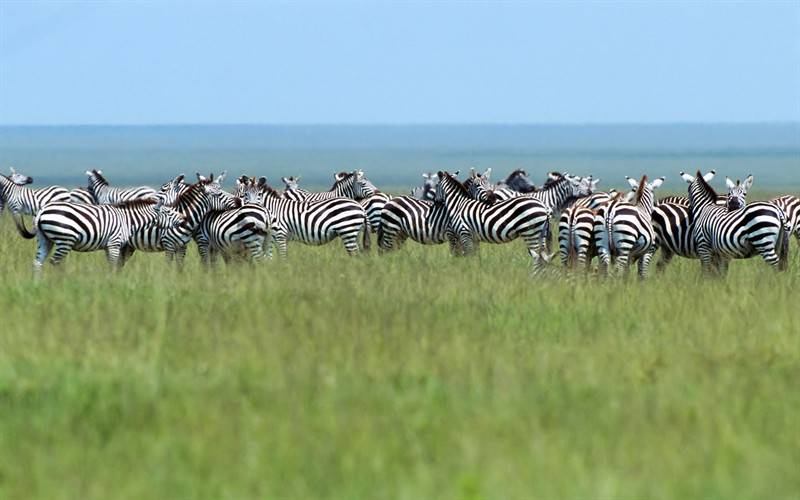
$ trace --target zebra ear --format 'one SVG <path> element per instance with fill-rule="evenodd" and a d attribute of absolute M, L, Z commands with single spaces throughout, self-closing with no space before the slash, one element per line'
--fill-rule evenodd
<path fill-rule="evenodd" d="M 664 176 L 655 180 L 651 183 L 651 187 L 652 189 L 656 189 L 660 187 L 663 183 L 665 180 Z"/>
<path fill-rule="evenodd" d="M 710 182 L 713 178 L 715 175 L 715 170 L 711 170 L 703 176 L 703 178 L 706 182 Z"/>
<path fill-rule="evenodd" d="M 750 189 L 752 187 L 754 179 L 752 174 L 749 174 L 747 178 L 745 180 L 743 184 L 744 184 L 744 188 L 746 191 Z"/>
<path fill-rule="evenodd" d="M 256 185 L 260 188 L 262 188 L 266 186 L 267 182 L 267 178 L 262 176 L 258 180 L 258 184 Z"/>
<path fill-rule="evenodd" d="M 223 182 L 227 175 L 227 170 L 226 170 L 219 174 L 217 179 L 217 183 L 220 184 Z"/>
<path fill-rule="evenodd" d="M 737 186 L 736 185 L 731 179 L 726 176 L 725 180 L 726 186 L 728 189 L 732 189 Z"/>
<path fill-rule="evenodd" d="M 457 177 L 459 174 L 460 176 L 460 170 L 457 170 L 452 174 Z M 440 177 L 441 179 L 441 176 Z"/>
<path fill-rule="evenodd" d="M 626 179 L 629 185 L 633 188 L 637 188 L 639 184 L 639 181 L 636 180 L 627 176 L 626 175 Z"/>
<path fill-rule="evenodd" d="M 185 177 L 185 174 L 179 174 L 174 180 L 174 182 L 178 184 L 183 182 Z"/>
<path fill-rule="evenodd" d="M 93 172 L 88 170 L 86 172 L 85 170 L 85 175 L 90 176 L 94 175 L 93 174 Z"/>
<path fill-rule="evenodd" d="M 204 176 L 198 172 L 196 172 L 196 176 L 198 181 L 201 182 L 206 182 L 208 179 Z"/>
<path fill-rule="evenodd" d="M 694 181 L 694 177 L 689 174 L 684 172 L 680 172 L 680 175 L 683 180 L 688 183 L 690 183 Z"/>

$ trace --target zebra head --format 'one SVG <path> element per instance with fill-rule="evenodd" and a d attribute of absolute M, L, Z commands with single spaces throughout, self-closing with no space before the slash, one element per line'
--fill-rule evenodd
<path fill-rule="evenodd" d="M 687 184 L 691 184 L 695 180 L 695 176 L 684 172 L 680 172 L 681 177 Z M 711 181 L 715 175 L 715 170 L 712 170 L 702 176 L 706 183 Z"/>
<path fill-rule="evenodd" d="M 247 203 L 256 204 L 263 207 L 265 204 L 267 181 L 266 177 L 260 177 L 257 182 L 255 179 L 250 179 L 244 190 L 242 199 Z"/>
<path fill-rule="evenodd" d="M 728 190 L 728 194 L 726 206 L 729 211 L 737 210 L 744 207 L 746 204 L 746 198 L 748 190 L 752 187 L 753 181 L 753 176 L 749 174 L 743 183 L 738 178 L 735 184 L 734 182 L 726 176 L 725 180 Z"/>
<path fill-rule="evenodd" d="M 157 199 L 162 205 L 171 206 L 175 205 L 179 196 L 188 189 L 189 185 L 184 181 L 185 175 L 181 174 L 162 185 L 157 195 Z"/>
<path fill-rule="evenodd" d="M 502 186 L 521 193 L 529 193 L 537 191 L 537 187 L 531 181 L 526 171 L 522 169 L 515 169 L 502 181 L 498 183 L 498 186 Z"/>
<path fill-rule="evenodd" d="M 242 204 L 242 200 L 234 195 L 223 190 L 221 184 L 227 175 L 227 171 L 223 171 L 215 180 L 213 174 L 204 182 L 202 182 L 205 196 L 209 203 L 210 209 L 214 211 L 222 211 L 240 207 Z"/>
<path fill-rule="evenodd" d="M 33 178 L 22 174 L 17 172 L 13 167 L 10 167 L 10 174 L 8 178 L 11 182 L 18 186 L 22 186 L 33 183 Z"/>
<path fill-rule="evenodd" d="M 485 203 L 492 204 L 497 201 L 497 197 L 494 192 L 494 188 L 490 183 L 491 167 L 482 174 L 471 168 L 467 179 L 462 184 L 471 198 Z"/>
<path fill-rule="evenodd" d="M 184 216 L 174 208 L 169 206 L 166 206 L 159 201 L 156 207 L 157 215 L 155 221 L 156 226 L 163 229 L 173 229 L 179 227 L 186 227 L 186 220 Z"/>
<path fill-rule="evenodd" d="M 423 180 L 423 184 L 421 190 L 421 194 L 419 197 L 424 200 L 432 201 L 434 197 L 436 186 L 438 183 L 438 178 L 433 172 L 422 173 Z"/>
<path fill-rule="evenodd" d="M 281 180 L 285 185 L 285 191 L 294 191 L 299 189 L 300 176 L 291 176 L 289 177 L 282 177 Z M 335 179 L 337 182 L 340 180 L 339 175 L 341 174 L 334 174 Z"/>
<path fill-rule="evenodd" d="M 645 174 L 640 181 L 626 176 L 626 179 L 632 189 L 633 197 L 630 197 L 630 193 L 626 196 L 626 200 L 635 204 L 641 207 L 649 214 L 652 210 L 654 202 L 654 191 L 662 185 L 665 179 L 663 176 L 650 182 Z"/>
<path fill-rule="evenodd" d="M 335 175 L 336 180 L 330 191 L 335 191 L 344 197 L 349 197 L 357 200 L 361 200 L 373 196 L 378 190 L 364 175 L 363 171 L 359 169 L 344 175 Z"/>
<path fill-rule="evenodd" d="M 109 186 L 108 182 L 103 175 L 102 170 L 92 169 L 85 172 L 88 178 L 88 188 L 91 193 L 96 197 L 96 191 L 100 188 Z"/>

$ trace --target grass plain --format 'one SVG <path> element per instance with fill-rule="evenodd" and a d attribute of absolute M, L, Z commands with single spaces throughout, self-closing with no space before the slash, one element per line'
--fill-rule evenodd
<path fill-rule="evenodd" d="M 532 280 L 522 245 L 482 246 L 478 257 L 451 259 L 445 247 L 423 247 L 410 243 L 396 253 L 347 258 L 339 242 L 320 248 L 291 245 L 289 261 L 203 269 L 193 248 L 182 274 L 168 266 L 161 255 L 137 254 L 121 273 L 109 275 L 102 253 L 70 255 L 62 269 L 46 268 L 43 282 L 30 280 L 35 243 L 19 239 L 7 214 L 0 221 L 0 312 L 0 498 L 727 498 L 797 499 L 800 494 L 800 307 L 800 252 L 793 238 L 790 271 L 777 275 L 759 259 L 734 262 L 727 280 L 701 280 L 697 262 L 677 258 L 664 274 L 647 281 Z"/>

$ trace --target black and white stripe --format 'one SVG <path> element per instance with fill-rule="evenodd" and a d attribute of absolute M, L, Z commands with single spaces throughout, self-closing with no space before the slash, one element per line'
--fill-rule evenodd
<path fill-rule="evenodd" d="M 94 199 L 99 204 L 117 204 L 140 199 L 156 199 L 156 191 L 150 187 L 144 186 L 129 188 L 125 188 L 111 187 L 102 174 L 101 170 L 93 170 L 85 172 L 88 177 L 88 190 Z"/>
<path fill-rule="evenodd" d="M 263 206 L 273 215 L 272 240 L 282 258 L 288 255 L 287 245 L 289 241 L 297 241 L 309 245 L 322 245 L 341 237 L 347 253 L 354 256 L 359 253 L 358 236 L 360 231 L 364 230 L 364 247 L 369 247 L 369 233 L 367 217 L 363 207 L 358 202 L 348 198 L 336 197 L 314 202 L 293 200 L 284 197 L 267 184 L 266 178 L 261 177 L 257 183 L 257 187 L 263 194 Z"/>
<path fill-rule="evenodd" d="M 774 268 L 781 270 L 786 269 L 788 254 L 788 240 L 790 229 L 787 217 L 783 210 L 775 204 L 767 202 L 751 203 L 740 209 L 731 211 L 714 204 L 718 196 L 698 172 L 689 187 L 690 208 L 696 247 L 704 272 L 724 275 L 727 271 L 729 260 L 748 258 L 759 255 Z"/>
<path fill-rule="evenodd" d="M 266 257 L 273 217 L 261 204 L 262 195 L 253 188 L 245 192 L 244 203 L 241 207 L 221 212 L 211 212 L 204 218 L 195 234 L 195 238 L 201 259 L 205 264 L 210 264 L 215 260 L 217 255 L 222 255 L 226 262 L 234 258 L 243 258 L 253 262 L 261 260 Z"/>
<path fill-rule="evenodd" d="M 540 270 L 550 258 L 548 251 L 550 236 L 550 217 L 553 211 L 540 201 L 527 196 L 514 198 L 489 205 L 471 198 L 463 184 L 450 174 L 440 171 L 436 193 L 435 202 L 444 203 L 447 212 L 451 230 L 456 234 L 462 251 L 466 254 L 473 253 L 477 242 L 504 243 L 522 237 L 533 261 L 534 269 Z"/>
<path fill-rule="evenodd" d="M 405 240 L 409 238 L 421 244 L 439 244 L 449 241 L 451 245 L 451 250 L 455 251 L 456 245 L 455 236 L 450 230 L 448 220 L 448 213 L 444 204 L 431 201 L 422 200 L 409 196 L 400 196 L 392 199 L 384 205 L 381 215 L 381 222 L 378 234 L 378 245 L 381 250 L 386 251 L 400 248 Z"/>
<path fill-rule="evenodd" d="M 620 196 L 599 209 L 595 218 L 595 242 L 600 264 L 600 274 L 607 274 L 609 265 L 614 260 L 616 272 L 627 272 L 631 263 L 638 262 L 638 274 L 641 279 L 647 277 L 650 262 L 657 248 L 655 233 L 652 226 L 653 193 L 664 181 L 663 177 L 655 180 L 650 184 L 645 176 L 637 183 L 636 179 L 626 178 L 631 185 L 638 185 L 633 202 L 623 201 Z"/>
<path fill-rule="evenodd" d="M 52 265 L 58 265 L 70 251 L 87 252 L 104 249 L 109 263 L 114 267 L 118 267 L 125 262 L 121 257 L 129 243 L 131 234 L 139 227 L 149 224 L 155 224 L 165 227 L 176 227 L 184 220 L 175 210 L 158 206 L 154 200 L 139 200 L 118 205 L 93 205 L 56 202 L 48 204 L 40 210 L 34 220 L 35 234 L 38 239 L 38 247 L 33 270 L 38 273 L 53 248 Z"/>
<path fill-rule="evenodd" d="M 786 195 L 768 200 L 781 208 L 787 217 L 790 229 L 800 243 L 800 198 L 790 195 Z"/>
<path fill-rule="evenodd" d="M 438 177 L 433 173 L 430 172 L 421 174 L 424 180 L 422 186 L 414 187 L 409 194 L 412 198 L 428 201 L 433 201 L 436 185 L 438 182 Z"/>
<path fill-rule="evenodd" d="M 330 190 L 325 192 L 312 192 L 300 189 L 298 185 L 299 177 L 282 178 L 286 188 L 283 194 L 285 198 L 297 201 L 318 201 L 327 200 L 335 198 L 347 198 L 359 201 L 360 200 L 371 197 L 378 189 L 366 178 L 361 170 L 357 170 L 352 172 L 341 172 L 334 175 L 335 181 Z"/>
<path fill-rule="evenodd" d="M 53 186 L 37 189 L 32 189 L 16 183 L 21 182 L 27 183 L 28 178 L 16 177 L 16 182 L 11 178 L 0 174 L 0 213 L 5 205 L 11 212 L 18 231 L 24 236 L 27 232 L 21 215 L 35 215 L 45 206 L 51 203 L 69 201 L 69 191 L 62 187 Z M 12 175 L 16 173 L 12 171 Z"/>

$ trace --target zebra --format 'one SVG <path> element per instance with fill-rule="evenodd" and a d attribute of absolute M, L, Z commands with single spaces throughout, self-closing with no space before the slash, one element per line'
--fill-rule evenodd
<path fill-rule="evenodd" d="M 424 180 L 422 186 L 415 187 L 410 191 L 409 196 L 421 200 L 432 201 L 434 196 L 436 185 L 438 182 L 438 177 L 433 173 L 429 172 L 421 174 Z"/>
<path fill-rule="evenodd" d="M 656 265 L 656 272 L 663 272 L 675 255 L 692 259 L 698 259 L 693 230 L 691 224 L 691 214 L 689 206 L 681 203 L 662 202 L 654 205 L 652 212 L 652 221 L 661 255 Z M 746 189 L 742 189 L 741 183 L 735 184 L 726 178 L 729 189 L 729 194 L 723 197 L 718 196 L 715 205 L 722 206 L 719 202 L 721 198 L 726 199 L 725 205 L 729 211 L 731 206 L 745 206 Z M 712 170 L 702 176 L 706 182 L 711 182 L 716 172 Z M 694 176 L 681 172 L 681 178 L 690 182 L 694 181 Z M 736 198 L 736 201 L 728 202 L 727 198 Z M 749 185 L 752 185 L 752 176 L 749 176 Z"/>
<path fill-rule="evenodd" d="M 669 195 L 659 199 L 655 204 L 656 206 L 667 203 L 685 206 L 685 207 L 689 208 L 689 200 L 687 196 L 673 195 Z M 714 204 L 721 206 L 726 206 L 728 201 L 728 196 L 723 194 L 719 194 Z M 681 178 L 689 184 L 694 180 L 694 176 L 684 172 L 680 172 Z M 715 170 L 711 170 L 703 176 L 706 182 L 710 182 L 716 174 Z"/>
<path fill-rule="evenodd" d="M 559 251 L 562 264 L 565 270 L 585 266 L 587 271 L 592 260 L 597 254 L 595 242 L 594 226 L 595 218 L 602 209 L 610 203 L 618 199 L 629 201 L 633 197 L 623 197 L 622 193 L 613 189 L 608 192 L 596 192 L 579 199 L 561 213 L 559 220 Z M 592 189 L 596 188 L 600 178 L 589 181 Z"/>
<path fill-rule="evenodd" d="M 311 202 L 331 199 L 336 198 L 349 198 L 355 200 L 361 200 L 370 197 L 378 190 L 364 175 L 362 170 L 356 170 L 352 172 L 342 172 L 335 174 L 335 182 L 329 191 L 323 192 L 310 192 L 305 190 L 299 189 L 298 185 L 299 177 L 295 178 L 289 178 L 283 177 L 282 180 L 286 186 L 283 196 L 288 199 L 298 201 L 307 201 Z"/>
<path fill-rule="evenodd" d="M 16 173 L 12 168 L 11 177 L 0 174 L 0 211 L 6 205 L 12 215 L 16 228 L 21 235 L 29 234 L 24 224 L 23 215 L 36 215 L 46 204 L 69 201 L 69 191 L 59 186 L 52 186 L 36 189 L 29 188 L 25 185 L 34 179 Z"/>
<path fill-rule="evenodd" d="M 380 215 L 385 204 L 393 197 L 376 189 L 374 189 L 373 195 L 358 200 L 366 212 L 369 223 L 369 228 L 372 232 L 377 233 L 381 222 Z M 327 193 L 313 193 L 299 188 L 300 175 L 296 177 L 281 177 L 286 187 L 285 197 L 292 199 L 296 199 L 290 195 L 286 196 L 286 192 L 291 191 L 296 193 L 300 193 L 305 196 L 304 200 L 309 200 L 309 196 L 316 194 L 329 194 Z M 348 174 L 347 172 L 334 173 L 334 181 L 337 182 L 345 179 Z M 244 192 L 236 192 L 237 196 L 243 197 Z M 237 184 L 237 189 L 242 189 L 247 185 L 242 183 L 240 188 Z M 248 178 L 245 175 L 240 180 Z"/>
<path fill-rule="evenodd" d="M 421 200 L 411 196 L 400 196 L 392 199 L 386 203 L 381 212 L 381 221 L 378 233 L 378 246 L 381 251 L 388 251 L 400 248 L 406 239 L 410 238 L 420 244 L 439 244 L 449 241 L 452 253 L 456 251 L 457 245 L 454 233 L 450 230 L 447 210 L 443 203 L 437 203 L 433 201 Z"/>
<path fill-rule="evenodd" d="M 85 172 L 88 177 L 88 190 L 94 199 L 99 204 L 115 204 L 138 199 L 156 199 L 157 195 L 156 191 L 149 187 L 143 186 L 132 188 L 126 188 L 110 187 L 108 182 L 103 176 L 100 170 L 93 169 Z"/>
<path fill-rule="evenodd" d="M 605 276 L 613 257 L 617 273 L 627 271 L 631 263 L 638 261 L 638 276 L 643 279 L 647 277 L 650 262 L 657 248 L 655 233 L 652 225 L 653 191 L 662 185 L 665 180 L 663 176 L 649 183 L 646 174 L 640 181 L 627 177 L 625 178 L 631 186 L 637 186 L 633 202 L 623 201 L 621 197 L 617 197 L 600 210 L 595 217 L 594 231 L 596 248 L 600 263 L 600 273 Z"/>
<path fill-rule="evenodd" d="M 277 248 L 280 257 L 286 258 L 288 254 L 287 245 L 288 241 L 298 241 L 308 245 L 323 245 L 340 236 L 348 254 L 352 256 L 359 254 L 358 237 L 360 231 L 364 229 L 363 242 L 364 247 L 369 247 L 369 234 L 367 217 L 363 208 L 356 200 L 340 197 L 330 198 L 319 201 L 298 201 L 284 197 L 268 184 L 264 176 L 257 180 L 249 179 L 263 195 L 261 201 L 264 207 L 272 213 L 273 218 L 272 231 L 272 242 Z M 347 182 L 358 184 L 355 173 L 349 174 Z"/>
<path fill-rule="evenodd" d="M 210 265 L 215 259 L 217 254 L 221 254 L 227 263 L 233 256 L 244 255 L 249 257 L 250 262 L 255 262 L 264 258 L 272 224 L 273 216 L 262 204 L 263 194 L 252 186 L 247 189 L 243 190 L 243 203 L 241 207 L 220 212 L 212 212 L 205 216 L 194 236 L 202 262 Z"/>
<path fill-rule="evenodd" d="M 159 241 L 169 261 L 175 261 L 180 268 L 185 257 L 187 245 L 191 241 L 193 236 L 206 216 L 213 211 L 223 211 L 237 208 L 242 205 L 242 200 L 222 190 L 221 185 L 226 176 L 226 172 L 222 172 L 215 180 L 213 174 L 207 177 L 197 174 L 197 182 L 187 186 L 184 182 L 184 176 L 180 175 L 163 186 L 158 196 L 162 200 L 164 205 L 173 207 L 185 219 L 184 223 L 163 233 Z"/>
<path fill-rule="evenodd" d="M 93 204 L 97 204 L 97 201 L 92 193 L 86 188 L 81 187 L 77 187 L 70 191 L 70 202 L 74 203 Z"/>
<path fill-rule="evenodd" d="M 753 175 L 748 175 L 744 182 L 737 180 L 735 183 L 726 176 L 725 180 L 728 191 L 725 205 L 729 211 L 737 210 L 745 206 L 747 193 L 753 183 Z"/>
<path fill-rule="evenodd" d="M 737 210 L 729 211 L 724 207 L 715 205 L 717 194 L 698 171 L 689 188 L 690 211 L 697 254 L 701 261 L 703 273 L 723 275 L 727 273 L 729 259 L 749 258 L 758 254 L 776 270 L 786 270 L 788 254 L 789 223 L 786 215 L 780 207 L 770 202 L 755 202 Z"/>
<path fill-rule="evenodd" d="M 506 188 L 523 194 L 536 192 L 538 190 L 534 183 L 530 179 L 526 171 L 521 169 L 515 169 L 503 180 L 497 183 L 496 189 L 501 189 Z"/>
<path fill-rule="evenodd" d="M 800 198 L 790 195 L 783 195 L 769 200 L 769 202 L 773 203 L 782 209 L 788 219 L 791 232 L 795 235 L 796 239 L 800 242 Z"/>
<path fill-rule="evenodd" d="M 70 251 L 87 252 L 104 249 L 109 263 L 114 268 L 120 268 L 124 261 L 121 257 L 130 240 L 130 236 L 137 227 L 153 223 L 166 228 L 176 227 L 183 223 L 183 219 L 177 211 L 163 207 L 153 199 L 145 199 L 126 202 L 114 205 L 93 205 L 58 202 L 49 203 L 41 209 L 34 219 L 35 232 L 26 234 L 26 238 L 38 237 L 38 246 L 34 264 L 34 273 L 38 275 L 50 252 L 55 248 L 51 261 L 54 266 L 60 264 Z"/>
<path fill-rule="evenodd" d="M 33 178 L 16 172 L 16 170 L 12 167 L 10 167 L 10 174 L 8 178 L 14 185 L 19 186 L 24 186 L 33 183 Z M 0 216 L 3 214 L 4 206 L 3 197 L 0 197 Z"/>
<path fill-rule="evenodd" d="M 463 184 L 447 172 L 438 172 L 439 182 L 436 189 L 435 203 L 443 203 L 447 212 L 451 231 L 457 236 L 461 252 L 466 255 L 473 253 L 478 242 L 499 243 L 509 242 L 519 237 L 523 239 L 533 262 L 534 271 L 540 271 L 549 260 L 550 220 L 553 211 L 542 202 L 531 197 L 517 197 L 490 205 L 472 199 Z"/>
<path fill-rule="evenodd" d="M 560 212 L 569 206 L 576 200 L 592 194 L 592 190 L 597 184 L 591 176 L 584 178 L 572 176 L 555 172 L 551 173 L 547 183 L 540 190 L 528 194 L 524 194 L 507 189 L 491 190 L 486 178 L 480 174 L 471 172 L 470 176 L 473 180 L 474 191 L 473 195 L 475 199 L 492 203 L 523 196 L 535 199 L 543 203 L 555 213 L 560 216 Z"/>

